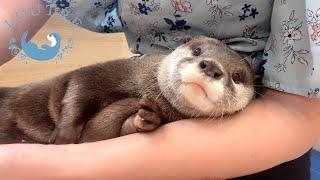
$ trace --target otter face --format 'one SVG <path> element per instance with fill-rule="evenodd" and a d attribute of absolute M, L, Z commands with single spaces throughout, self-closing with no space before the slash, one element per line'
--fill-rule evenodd
<path fill-rule="evenodd" d="M 221 42 L 217 40 L 201 36 L 195 38 L 189 42 L 179 47 L 164 59 L 160 67 L 158 77 L 160 88 L 164 95 L 174 107 L 182 113 L 191 117 L 211 117 L 222 116 L 225 114 L 231 114 L 244 108 L 252 99 L 254 92 L 254 74 L 249 65 L 241 56 Z"/>

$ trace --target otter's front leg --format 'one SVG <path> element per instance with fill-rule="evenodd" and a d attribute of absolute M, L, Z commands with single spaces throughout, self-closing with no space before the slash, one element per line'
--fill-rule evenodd
<path fill-rule="evenodd" d="M 83 129 L 85 122 L 85 121 L 82 116 L 83 116 L 84 104 L 79 103 L 76 101 L 72 101 L 70 102 L 65 104 L 61 112 L 61 117 L 58 121 L 49 141 L 50 143 L 59 144 L 67 144 L 76 143 L 76 142 L 79 138 Z"/>
<path fill-rule="evenodd" d="M 102 95 L 97 92 L 93 92 L 92 88 L 90 88 L 79 80 L 74 78 L 69 81 L 65 94 L 63 98 L 60 103 L 61 103 L 62 107 L 59 114 L 55 129 L 50 139 L 50 143 L 59 144 L 67 144 L 76 143 L 80 136 L 84 126 L 86 122 L 92 118 L 92 117 L 101 106 L 101 99 Z"/>
<path fill-rule="evenodd" d="M 163 115 L 161 109 L 154 100 L 151 99 L 145 96 L 139 101 L 140 108 L 139 111 L 135 114 L 129 117 L 124 123 L 121 130 L 121 136 L 135 133 L 140 132 L 147 132 L 152 131 L 156 129 L 160 126 L 163 119 Z"/>
<path fill-rule="evenodd" d="M 100 111 L 96 115 L 96 116 L 89 120 L 85 126 L 80 139 L 79 138 L 79 143 L 88 142 L 92 142 L 114 138 L 120 136 L 121 127 L 128 117 L 137 113 L 140 107 L 139 102 L 140 99 L 136 98 L 130 98 L 126 99 L 120 100 L 111 104 Z"/>

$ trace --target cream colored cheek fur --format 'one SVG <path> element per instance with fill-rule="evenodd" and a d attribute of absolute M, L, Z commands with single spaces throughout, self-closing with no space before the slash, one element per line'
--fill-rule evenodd
<path fill-rule="evenodd" d="M 181 59 L 188 58 L 192 57 L 191 53 L 192 53 L 190 49 L 184 48 L 178 48 L 170 55 L 164 60 L 170 62 L 166 64 L 170 64 L 169 69 L 169 79 L 174 79 L 175 74 L 177 66 Z"/>
<path fill-rule="evenodd" d="M 206 76 L 202 74 L 200 69 L 198 63 L 191 63 L 193 64 L 189 64 L 180 71 L 181 79 L 184 83 L 179 89 L 181 93 L 190 104 L 191 104 L 199 110 L 200 110 L 207 113 L 212 112 L 212 111 L 217 109 L 217 105 L 216 102 L 219 102 L 220 98 L 223 96 L 224 90 L 224 86 L 221 81 L 209 81 Z M 202 88 L 196 85 L 192 84 L 186 84 L 188 83 L 194 83 L 199 84 L 203 87 Z M 205 92 L 201 89 L 204 88 Z"/>
<path fill-rule="evenodd" d="M 236 92 L 234 96 L 235 96 L 235 102 L 233 103 L 234 105 L 230 107 L 229 108 L 230 113 L 232 113 L 238 111 L 247 106 L 247 105 L 250 101 L 252 98 L 254 93 L 254 89 L 245 87 L 244 85 L 240 84 L 234 84 L 234 86 L 236 90 L 235 92 Z"/>

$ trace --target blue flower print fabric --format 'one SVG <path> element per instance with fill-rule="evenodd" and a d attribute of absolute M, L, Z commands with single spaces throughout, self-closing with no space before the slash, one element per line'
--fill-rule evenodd
<path fill-rule="evenodd" d="M 264 85 L 278 90 L 305 96 L 314 97 L 320 97 L 319 87 L 320 89 L 320 36 L 320 1 L 312 0 L 293 0 L 287 1 L 283 0 L 279 0 L 274 2 L 271 24 L 271 32 L 265 50 L 263 59 L 266 59 L 265 70 L 265 75 L 263 81 Z"/>
<path fill-rule="evenodd" d="M 130 48 L 133 53 L 146 54 L 152 54 L 170 51 L 181 45 L 188 36 L 203 35 L 219 39 L 227 44 L 233 49 L 242 54 L 256 71 L 257 75 L 263 77 L 262 81 L 265 86 L 281 91 L 311 97 L 320 97 L 320 1 L 316 0 L 43 0 L 47 5 L 48 9 L 57 12 L 75 24 L 90 30 L 103 33 L 124 32 Z"/>

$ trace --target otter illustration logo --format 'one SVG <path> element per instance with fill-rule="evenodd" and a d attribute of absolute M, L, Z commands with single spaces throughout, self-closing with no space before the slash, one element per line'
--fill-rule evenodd
<path fill-rule="evenodd" d="M 60 35 L 56 33 L 52 33 L 47 36 L 47 38 L 50 42 L 51 43 L 50 45 L 44 44 L 40 46 L 39 48 L 37 44 L 31 41 L 29 42 L 27 42 L 27 38 L 28 32 L 27 30 L 26 32 L 24 32 L 21 38 L 21 46 L 27 56 L 35 60 L 40 61 L 47 61 L 53 59 L 59 52 L 61 44 L 61 37 Z"/>

